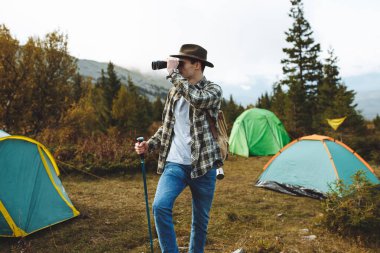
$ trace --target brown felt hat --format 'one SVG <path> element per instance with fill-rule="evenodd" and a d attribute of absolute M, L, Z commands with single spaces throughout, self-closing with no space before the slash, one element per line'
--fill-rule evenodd
<path fill-rule="evenodd" d="M 207 50 L 202 47 L 198 45 L 192 44 L 185 44 L 181 46 L 179 54 L 174 55 L 170 55 L 171 57 L 180 58 L 191 58 L 199 60 L 203 62 L 204 62 L 205 65 L 211 68 L 215 66 L 210 62 L 207 61 Z"/>

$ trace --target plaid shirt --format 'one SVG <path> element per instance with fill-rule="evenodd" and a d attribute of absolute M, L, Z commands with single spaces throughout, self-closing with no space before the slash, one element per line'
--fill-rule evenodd
<path fill-rule="evenodd" d="M 221 167 L 223 164 L 218 143 L 212 135 L 206 116 L 207 110 L 211 116 L 216 119 L 221 105 L 222 91 L 220 86 L 207 80 L 204 76 L 196 85 L 192 85 L 176 71 L 167 78 L 172 82 L 173 86 L 169 91 L 162 116 L 163 124 L 151 138 L 147 141 L 149 152 L 159 147 L 159 156 L 157 173 L 162 174 L 172 141 L 174 125 L 175 124 L 174 109 L 175 102 L 182 96 L 190 103 L 189 116 L 190 123 L 191 147 L 191 159 L 192 165 L 191 178 L 196 178 L 205 174 L 214 167 Z"/>

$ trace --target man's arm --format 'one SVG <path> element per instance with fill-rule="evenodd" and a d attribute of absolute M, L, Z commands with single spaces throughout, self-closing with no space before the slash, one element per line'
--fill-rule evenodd
<path fill-rule="evenodd" d="M 193 107 L 200 109 L 205 109 L 214 108 L 219 106 L 222 95 L 222 90 L 220 86 L 214 83 L 210 83 L 206 85 L 204 89 L 198 89 L 193 85 L 192 85 L 175 70 L 169 77 L 170 80 L 176 88 Z"/>
<path fill-rule="evenodd" d="M 135 143 L 135 150 L 137 154 L 143 154 L 147 152 L 147 151 L 150 152 L 154 150 L 160 146 L 162 133 L 162 125 L 157 131 L 148 141 L 138 142 Z"/>
<path fill-rule="evenodd" d="M 154 150 L 160 147 L 162 136 L 162 134 L 163 126 L 161 125 L 154 135 L 147 141 L 147 148 L 149 152 Z"/>

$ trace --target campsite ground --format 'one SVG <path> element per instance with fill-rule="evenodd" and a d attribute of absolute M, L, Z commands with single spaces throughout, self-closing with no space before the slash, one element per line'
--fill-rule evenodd
<path fill-rule="evenodd" d="M 241 247 L 247 252 L 355 252 L 380 252 L 380 240 L 369 245 L 359 238 L 349 238 L 341 237 L 326 230 L 318 224 L 318 218 L 321 214 L 321 206 L 320 201 L 302 197 L 295 197 L 255 187 L 254 183 L 260 174 L 269 157 L 257 157 L 245 158 L 231 157 L 224 167 L 226 178 L 217 182 L 217 188 L 212 210 L 206 252 L 232 252 Z M 132 175 L 114 176 L 101 180 L 79 175 L 64 175 L 62 181 L 74 204 L 81 213 L 79 217 L 28 236 L 24 240 L 0 238 L 0 252 L 140 252 L 149 252 L 149 240 L 147 228 L 143 186 L 141 174 Z M 185 253 L 188 244 L 191 215 L 191 195 L 189 189 L 178 198 L 174 211 L 174 219 L 179 245 Z M 152 203 L 157 182 L 159 178 L 155 173 L 149 173 L 148 178 L 149 203 Z M 154 233 L 154 242 L 155 252 L 159 252 L 158 243 Z M 306 238 L 310 235 L 315 235 L 317 239 L 311 240 Z M 376 167 L 376 172 L 380 176 L 380 168 Z"/>

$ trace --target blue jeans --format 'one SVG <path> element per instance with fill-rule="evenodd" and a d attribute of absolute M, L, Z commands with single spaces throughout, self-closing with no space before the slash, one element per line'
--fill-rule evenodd
<path fill-rule="evenodd" d="M 189 252 L 194 253 L 203 253 L 206 241 L 207 229 L 209 218 L 209 212 L 211 207 L 214 194 L 216 177 L 216 170 L 212 169 L 202 176 L 194 179 L 190 178 L 191 166 L 169 162 L 166 163 L 164 171 L 159 180 L 153 204 L 153 213 L 160 246 L 163 253 L 178 253 L 178 248 L 174 228 L 172 215 L 172 211 L 175 200 L 184 189 L 189 185 L 192 195 L 192 222 L 189 248 Z"/>

